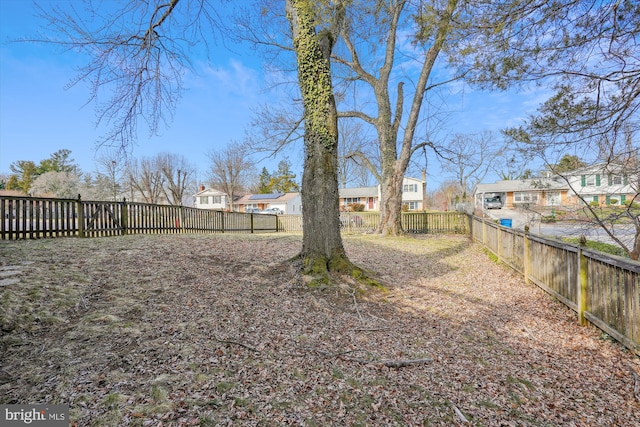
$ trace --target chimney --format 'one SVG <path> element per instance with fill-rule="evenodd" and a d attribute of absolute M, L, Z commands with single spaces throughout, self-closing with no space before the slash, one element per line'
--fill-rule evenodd
<path fill-rule="evenodd" d="M 201 184 L 200 186 L 200 190 L 198 191 L 204 191 L 205 190 L 205 186 Z"/>

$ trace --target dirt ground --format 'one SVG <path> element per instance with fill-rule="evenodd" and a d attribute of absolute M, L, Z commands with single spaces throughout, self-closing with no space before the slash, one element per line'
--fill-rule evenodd
<path fill-rule="evenodd" d="M 311 290 L 288 260 L 301 250 L 301 235 L 169 235 L 0 242 L 0 403 L 68 404 L 73 426 L 455 426 L 633 426 L 640 420 L 640 360 L 593 327 L 578 327 L 574 313 L 533 285 L 526 284 L 508 268 L 491 261 L 481 248 L 462 236 L 423 236 L 383 239 L 372 236 L 344 236 L 349 258 L 370 271 L 389 288 L 387 292 L 358 288 L 346 280 L 333 287 Z"/>

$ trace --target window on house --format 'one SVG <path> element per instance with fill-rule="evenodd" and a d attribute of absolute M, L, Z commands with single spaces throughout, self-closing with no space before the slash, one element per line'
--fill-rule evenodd
<path fill-rule="evenodd" d="M 415 210 L 419 209 L 418 202 L 414 201 L 410 201 L 405 203 L 407 206 L 409 211 L 410 210 Z"/>
<path fill-rule="evenodd" d="M 560 192 L 547 192 L 546 195 L 546 205 L 549 206 L 557 206 L 561 204 L 561 196 Z"/>
<path fill-rule="evenodd" d="M 622 177 L 623 176 L 612 176 L 611 180 L 611 184 L 614 185 L 622 185 L 623 180 Z"/>
<path fill-rule="evenodd" d="M 539 194 L 536 192 L 515 192 L 514 195 L 514 202 L 517 203 L 536 203 L 538 202 Z"/>
<path fill-rule="evenodd" d="M 200 196 L 199 198 L 199 202 L 201 205 L 208 204 L 208 196 Z"/>
<path fill-rule="evenodd" d="M 589 186 L 594 186 L 596 182 L 595 175 L 587 175 L 586 178 L 586 185 Z"/>
<path fill-rule="evenodd" d="M 403 185 L 403 192 L 416 192 L 418 191 L 417 186 L 418 188 L 417 184 L 407 184 Z"/>
<path fill-rule="evenodd" d="M 221 204 L 222 202 L 222 196 L 212 196 L 212 204 Z"/>
<path fill-rule="evenodd" d="M 344 205 L 355 204 L 360 203 L 360 198 L 344 198 Z"/>

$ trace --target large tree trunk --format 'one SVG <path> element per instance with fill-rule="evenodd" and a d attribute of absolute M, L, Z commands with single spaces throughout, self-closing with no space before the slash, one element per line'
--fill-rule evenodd
<path fill-rule="evenodd" d="M 298 64 L 298 77 L 304 106 L 305 132 L 304 137 L 305 157 L 302 184 L 303 224 L 303 241 L 302 256 L 304 273 L 326 277 L 327 272 L 331 270 L 339 271 L 349 264 L 344 250 L 340 232 L 339 203 L 337 174 L 338 156 L 337 146 L 338 140 L 337 113 L 331 79 L 329 58 L 334 38 L 330 31 L 324 30 L 317 34 L 315 28 L 314 2 L 307 0 L 287 0 L 287 10 L 293 33 L 293 42 Z"/>
<path fill-rule="evenodd" d="M 383 235 L 392 235 L 397 236 L 403 232 L 401 220 L 402 204 L 402 195 L 403 171 L 392 167 L 385 169 L 393 173 L 383 175 L 381 184 L 380 217 L 380 224 L 377 232 Z"/>

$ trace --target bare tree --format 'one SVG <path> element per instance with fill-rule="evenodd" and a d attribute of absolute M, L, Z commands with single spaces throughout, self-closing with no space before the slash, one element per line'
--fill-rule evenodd
<path fill-rule="evenodd" d="M 156 166 L 164 178 L 163 193 L 167 201 L 173 205 L 183 205 L 185 201 L 185 192 L 194 179 L 196 171 L 195 167 L 182 155 L 170 153 L 162 153 L 155 156 L 155 162 Z"/>
<path fill-rule="evenodd" d="M 348 183 L 353 183 L 357 186 L 363 187 L 369 185 L 372 175 L 369 168 L 362 159 L 375 164 L 374 169 L 380 163 L 376 161 L 375 153 L 370 153 L 369 149 L 371 146 L 370 142 L 365 139 L 366 135 L 361 124 L 347 119 L 339 120 L 339 143 L 338 147 L 339 153 L 339 168 L 338 170 L 339 182 L 342 188 L 346 187 Z"/>
<path fill-rule="evenodd" d="M 135 200 L 136 196 L 140 196 L 146 203 L 159 204 L 162 200 L 164 181 L 164 177 L 153 158 L 144 157 L 139 161 L 136 159 L 130 159 L 127 165 L 127 176 L 129 183 L 131 192 L 130 199 Z"/>
<path fill-rule="evenodd" d="M 380 219 L 379 234 L 401 234 L 402 183 L 413 156 L 428 147 L 440 154 L 443 144 L 435 140 L 429 131 L 428 116 L 434 114 L 423 107 L 430 102 L 430 96 L 438 97 L 440 88 L 465 78 L 471 69 L 484 66 L 481 62 L 469 62 L 445 75 L 433 72 L 441 56 L 443 64 L 453 63 L 456 56 L 477 56 L 478 49 L 459 50 L 457 45 L 463 40 L 478 40 L 476 33 L 483 27 L 497 28 L 500 24 L 483 2 L 453 0 L 428 2 L 403 0 L 385 2 L 354 2 L 348 10 L 346 24 L 341 34 L 342 48 L 331 57 L 336 65 L 336 77 L 341 79 L 340 93 L 344 94 L 339 117 L 356 118 L 375 129 L 380 163 L 378 168 L 362 153 L 356 153 L 370 168 L 381 186 Z M 515 4 L 517 1 L 503 0 L 501 4 Z M 418 133 L 423 126 L 426 131 Z M 347 96 L 352 91 L 355 96 Z"/>
<path fill-rule="evenodd" d="M 96 178 L 101 180 L 100 176 L 104 176 L 108 180 L 110 189 L 109 193 L 110 197 L 113 201 L 117 200 L 122 188 L 121 183 L 126 173 L 127 165 L 127 161 L 122 152 L 118 150 L 109 149 L 104 151 L 96 158 L 97 168 L 97 174 Z"/>
<path fill-rule="evenodd" d="M 242 191 L 248 188 L 250 180 L 253 174 L 254 164 L 247 152 L 246 146 L 238 143 L 231 143 L 223 151 L 217 151 L 211 150 L 208 154 L 210 161 L 209 178 L 213 186 L 224 192 L 229 198 L 229 209 L 233 212 L 233 202 L 238 194 Z"/>
<path fill-rule="evenodd" d="M 473 194 L 477 185 L 483 180 L 491 169 L 493 165 L 497 151 L 492 133 L 490 132 L 485 132 L 478 134 L 457 134 L 452 137 L 443 153 L 446 158 L 442 163 L 443 170 L 452 174 L 459 186 L 462 192 L 461 197 L 461 202 L 466 202 L 469 194 Z"/>
<path fill-rule="evenodd" d="M 91 60 L 79 69 L 79 73 L 68 85 L 73 86 L 81 82 L 88 83 L 90 91 L 90 102 L 96 102 L 97 124 L 109 125 L 110 131 L 102 138 L 102 143 L 109 145 L 115 144 L 122 148 L 130 146 L 136 139 L 138 130 L 138 119 L 142 118 L 148 125 L 150 134 L 156 134 L 160 126 L 167 123 L 171 118 L 182 91 L 182 81 L 184 69 L 190 67 L 189 52 L 196 43 L 206 43 L 213 40 L 221 21 L 216 10 L 226 0 L 219 0 L 214 3 L 207 0 L 157 0 L 141 2 L 131 0 L 117 6 L 109 2 L 100 4 L 86 0 L 84 8 L 73 4 L 57 5 L 51 10 L 40 9 L 42 17 L 49 23 L 46 33 L 32 41 L 54 43 L 86 55 Z M 102 93 L 110 94 L 104 102 Z"/>

